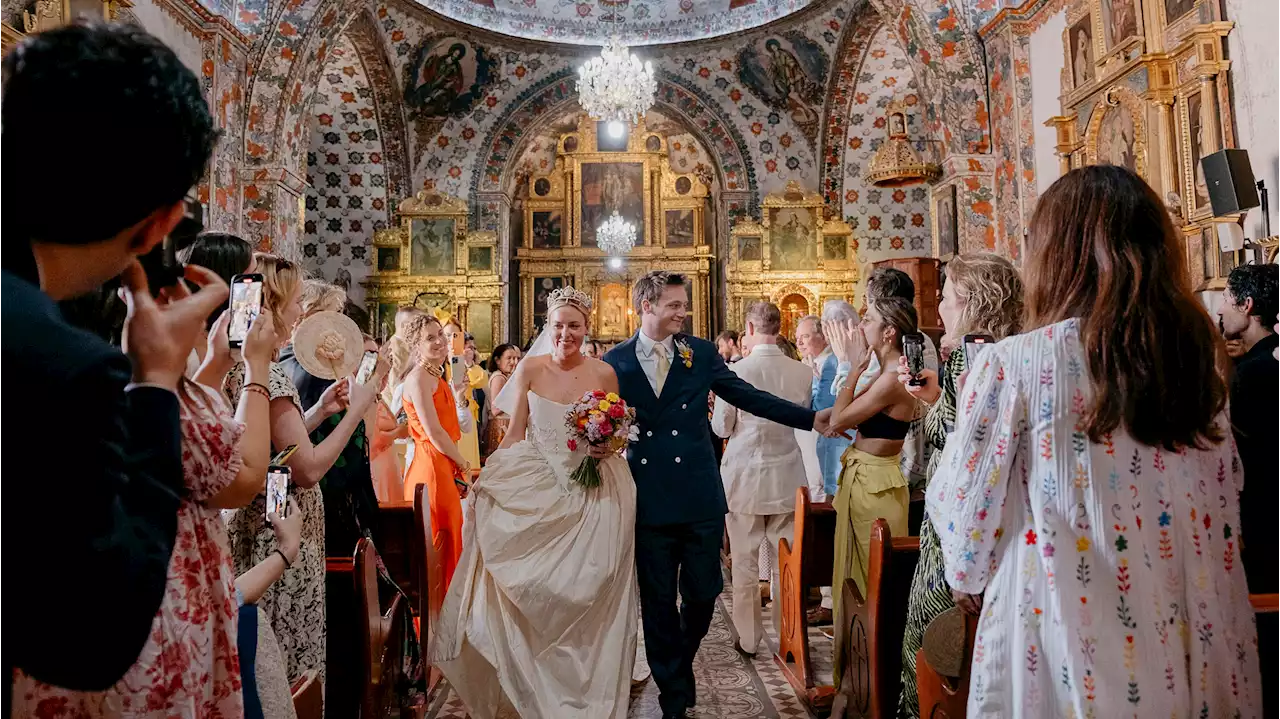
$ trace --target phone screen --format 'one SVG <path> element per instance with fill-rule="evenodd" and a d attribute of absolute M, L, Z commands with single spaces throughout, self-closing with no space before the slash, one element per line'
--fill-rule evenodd
<path fill-rule="evenodd" d="M 231 321 L 228 329 L 229 343 L 231 347 L 240 347 L 247 336 L 249 328 L 261 310 L 263 298 L 263 279 L 261 274 L 235 275 L 232 281 L 230 296 Z"/>
<path fill-rule="evenodd" d="M 919 333 L 914 333 L 903 336 L 903 348 L 912 377 L 910 381 L 913 386 L 918 386 L 918 377 L 924 369 L 924 358 L 923 354 L 924 346 L 923 338 Z"/>
<path fill-rule="evenodd" d="M 378 358 L 378 352 L 374 351 L 366 351 L 363 356 L 361 363 L 358 370 L 356 379 L 358 383 L 363 385 L 370 379 L 376 367 Z"/>
<path fill-rule="evenodd" d="M 986 347 L 994 343 L 994 338 L 989 335 L 966 335 L 964 338 L 964 345 L 966 369 L 972 371 L 975 367 L 975 363 L 978 356 Z"/>
<path fill-rule="evenodd" d="M 266 493 L 266 510 L 268 514 L 275 512 L 281 519 L 287 514 L 288 487 L 291 477 L 291 471 L 288 466 L 273 466 L 268 467 Z"/>

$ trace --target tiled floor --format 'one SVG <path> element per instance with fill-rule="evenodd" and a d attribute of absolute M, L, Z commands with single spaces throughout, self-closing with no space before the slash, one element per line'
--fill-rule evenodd
<path fill-rule="evenodd" d="M 698 685 L 698 706 L 689 712 L 692 719 L 807 719 L 810 715 L 774 662 L 773 656 L 777 643 L 770 611 L 763 611 L 769 650 L 762 646 L 753 660 L 745 660 L 734 648 L 735 635 L 730 618 L 731 595 L 728 576 L 709 631 L 695 660 L 695 673 Z M 633 686 L 629 719 L 656 719 L 661 716 L 657 685 L 650 679 Z M 811 629 L 811 646 L 819 680 L 830 683 L 833 642 L 817 631 Z M 461 702 L 446 687 L 427 713 L 428 719 L 463 719 L 467 713 Z"/>

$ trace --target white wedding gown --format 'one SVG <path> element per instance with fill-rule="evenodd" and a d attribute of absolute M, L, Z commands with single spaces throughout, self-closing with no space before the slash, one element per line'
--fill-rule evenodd
<path fill-rule="evenodd" d="M 638 610 L 634 558 L 635 486 L 626 461 L 616 457 L 600 462 L 601 486 L 588 491 L 569 479 L 586 454 L 567 450 L 565 416 L 569 407 L 529 392 L 529 421 L 525 440 L 493 454 L 475 483 L 465 509 L 463 553 L 444 602 L 428 654 L 469 709 L 472 719 L 489 719 L 512 707 L 525 719 L 626 718 L 636 649 Z"/>

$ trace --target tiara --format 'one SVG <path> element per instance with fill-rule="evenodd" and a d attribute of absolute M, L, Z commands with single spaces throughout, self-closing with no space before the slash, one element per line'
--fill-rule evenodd
<path fill-rule="evenodd" d="M 587 294 L 571 286 L 567 286 L 550 291 L 547 301 L 547 308 L 548 312 L 561 306 L 568 305 L 573 305 L 582 309 L 589 315 L 593 304 L 591 297 Z"/>

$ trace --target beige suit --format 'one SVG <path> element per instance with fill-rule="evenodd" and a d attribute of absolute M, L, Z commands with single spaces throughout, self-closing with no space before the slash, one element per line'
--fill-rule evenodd
<path fill-rule="evenodd" d="M 722 459 L 721 470 L 729 512 L 726 520 L 732 561 L 733 619 L 743 649 L 753 652 L 763 636 L 758 587 L 760 543 L 766 539 L 774 559 L 773 580 L 777 584 L 776 553 L 779 540 L 784 537 L 792 541 L 796 488 L 807 484 L 803 455 L 794 430 L 736 409 L 718 397 L 713 410 L 712 427 L 716 434 L 729 440 Z M 812 372 L 808 366 L 787 357 L 773 344 L 755 346 L 748 357 L 730 366 L 731 370 L 753 386 L 805 407 L 811 403 Z"/>

